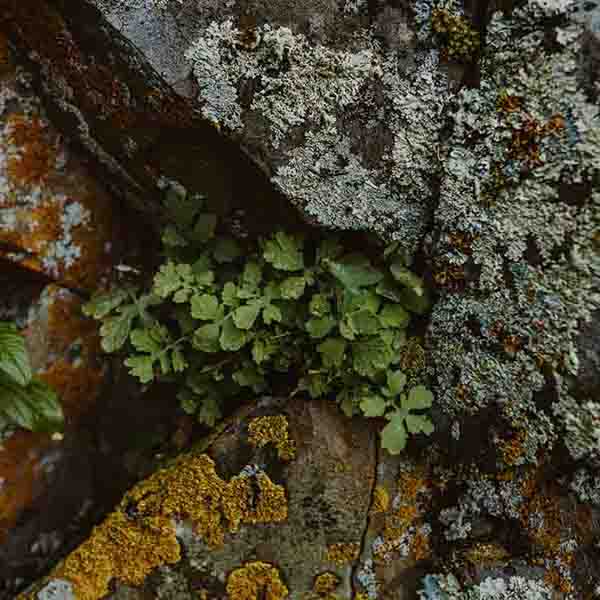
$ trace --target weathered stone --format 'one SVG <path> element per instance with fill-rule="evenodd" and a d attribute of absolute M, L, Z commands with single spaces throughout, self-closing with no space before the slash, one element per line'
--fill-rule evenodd
<path fill-rule="evenodd" d="M 113 244 L 116 237 L 112 201 L 106 192 L 47 119 L 40 101 L 31 88 L 29 76 L 22 68 L 16 65 L 5 38 L 1 37 L 0 44 L 3 57 L 0 72 L 0 257 L 9 259 L 71 287 L 93 289 L 112 265 L 114 252 Z"/>
<path fill-rule="evenodd" d="M 194 598 L 202 589 L 219 597 L 226 591 L 234 599 L 238 585 L 276 586 L 281 590 L 271 597 L 285 597 L 287 588 L 294 598 L 311 593 L 316 575 L 326 572 L 335 573 L 339 580 L 339 592 L 350 598 L 375 476 L 375 431 L 345 417 L 327 402 L 283 401 L 266 399 L 253 409 L 242 410 L 211 443 L 204 453 L 186 454 L 130 491 L 116 510 L 94 531 L 88 540 L 57 567 L 50 578 L 70 581 L 78 599 L 89 600 L 102 597 L 116 584 L 115 598 L 123 596 L 120 586 L 143 586 L 157 597 Z M 265 425 L 249 435 L 256 420 Z"/>

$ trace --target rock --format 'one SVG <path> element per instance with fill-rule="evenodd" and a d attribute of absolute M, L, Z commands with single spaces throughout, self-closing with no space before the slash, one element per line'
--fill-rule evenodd
<path fill-rule="evenodd" d="M 0 37 L 1 66 L 0 71 L 0 256 L 40 273 L 67 286 L 82 289 L 94 289 L 112 266 L 115 254 L 114 240 L 118 239 L 115 229 L 113 201 L 97 180 L 92 177 L 87 167 L 48 120 L 44 108 L 32 89 L 29 75 L 16 63 L 4 37 Z"/>
<path fill-rule="evenodd" d="M 250 589 L 263 590 L 275 599 L 312 593 L 316 577 L 329 572 L 335 576 L 336 590 L 350 598 L 368 510 L 375 470 L 375 436 L 373 430 L 343 417 L 335 407 L 325 402 L 265 399 L 256 407 L 240 411 L 204 451 L 180 456 L 172 465 L 158 471 L 126 494 L 119 506 L 76 551 L 67 557 L 53 572 L 48 581 L 69 581 L 77 597 L 86 600 L 103 597 L 113 588 L 115 598 L 132 597 L 125 589 L 138 586 L 160 598 L 192 598 L 204 592 L 216 597 L 246 598 Z"/>

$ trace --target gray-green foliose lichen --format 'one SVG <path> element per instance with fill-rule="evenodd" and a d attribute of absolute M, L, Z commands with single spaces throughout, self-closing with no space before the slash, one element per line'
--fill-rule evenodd
<path fill-rule="evenodd" d="M 440 240 L 435 250 L 435 277 L 442 294 L 432 313 L 428 346 L 438 383 L 438 403 L 452 417 L 494 408 L 511 429 L 522 432 L 522 459 L 534 463 L 541 449 L 550 451 L 561 430 L 566 432 L 566 444 L 575 458 L 600 459 L 600 405 L 590 399 L 574 398 L 573 385 L 578 373 L 577 334 L 600 305 L 600 261 L 598 232 L 600 220 L 600 119 L 598 106 L 591 103 L 579 87 L 582 25 L 570 20 L 570 2 L 533 0 L 508 16 L 496 12 L 490 23 L 481 62 L 481 82 L 478 89 L 462 89 L 451 114 L 454 124 L 435 218 Z"/>

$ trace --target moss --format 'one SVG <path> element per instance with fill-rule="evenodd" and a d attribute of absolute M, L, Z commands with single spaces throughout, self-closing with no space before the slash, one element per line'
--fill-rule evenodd
<path fill-rule="evenodd" d="M 226 588 L 230 600 L 281 600 L 288 596 L 288 590 L 281 580 L 278 570 L 271 564 L 258 561 L 247 563 L 242 567 L 233 571 L 229 574 Z"/>
<path fill-rule="evenodd" d="M 356 543 L 335 543 L 327 546 L 326 560 L 341 566 L 351 562 L 358 558 L 360 551 L 360 546 Z"/>
<path fill-rule="evenodd" d="M 287 501 L 283 487 L 274 484 L 264 472 L 257 475 L 258 492 L 254 491 L 252 477 L 241 475 L 233 478 L 228 482 L 218 476 L 211 458 L 204 454 L 199 456 L 187 456 L 177 460 L 173 466 L 158 471 L 127 494 L 116 511 L 94 530 L 90 538 L 66 559 L 52 575 L 72 581 L 81 600 L 94 600 L 106 594 L 112 579 L 131 585 L 140 585 L 153 569 L 163 564 L 177 562 L 181 556 L 172 519 L 176 517 L 186 517 L 192 520 L 199 535 L 203 537 L 212 549 L 223 545 L 225 534 L 237 531 L 241 523 L 250 524 L 281 521 L 287 518 Z M 250 572 L 267 580 L 264 572 L 253 566 Z M 243 586 L 237 590 L 235 598 L 254 598 L 242 595 Z M 266 596 L 273 599 L 285 597 L 286 594 Z M 277 589 L 274 578 L 271 588 Z"/>
<path fill-rule="evenodd" d="M 274 416 L 265 416 L 254 418 L 249 422 L 249 442 L 254 446 L 260 448 L 270 443 L 274 444 L 277 451 L 278 456 L 281 460 L 288 461 L 294 458 L 296 453 L 295 442 L 289 437 L 287 416 L 279 415 Z"/>

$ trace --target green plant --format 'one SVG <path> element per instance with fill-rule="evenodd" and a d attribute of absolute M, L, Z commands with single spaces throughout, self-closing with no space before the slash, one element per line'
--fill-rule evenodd
<path fill-rule="evenodd" d="M 44 382 L 33 376 L 24 341 L 14 324 L 9 322 L 0 322 L 0 425 L 17 426 L 35 431 L 52 432 L 61 431 L 63 424 L 63 418 L 62 411 L 55 392 Z"/>
<path fill-rule="evenodd" d="M 85 313 L 103 321 L 101 331 L 103 350 L 114 353 L 124 347 L 128 354 L 125 363 L 141 383 L 150 383 L 158 377 L 179 379 L 183 384 L 178 394 L 183 409 L 211 427 L 222 416 L 223 404 L 249 388 L 255 393 L 307 393 L 313 398 L 334 395 L 346 415 L 376 416 L 366 400 L 389 389 L 397 395 L 401 389 L 388 386 L 400 376 L 393 370 L 406 343 L 410 312 L 422 313 L 430 306 L 423 281 L 409 270 L 393 245 L 376 262 L 361 253 L 350 252 L 333 236 L 317 241 L 281 231 L 259 241 L 241 241 L 217 232 L 217 218 L 203 209 L 199 199 L 175 194 L 168 204 L 175 214 L 175 223 L 166 227 L 163 236 L 166 259 L 156 274 L 150 290 L 142 293 L 135 286 L 124 286 L 93 298 L 84 308 Z M 387 431 L 384 442 L 392 452 L 404 446 L 406 433 L 398 427 Z M 396 412 L 406 410 L 406 401 L 387 395 L 384 412 L 389 412 L 391 424 L 397 424 Z M 415 415 L 403 416 L 409 431 L 431 433 L 430 422 Z M 411 401 L 409 408 L 425 408 L 425 404 Z"/>

